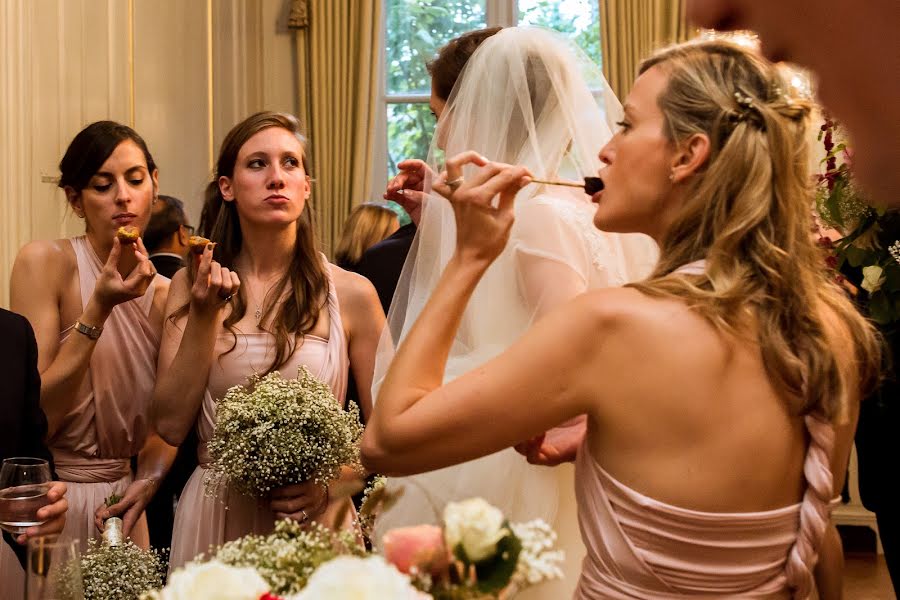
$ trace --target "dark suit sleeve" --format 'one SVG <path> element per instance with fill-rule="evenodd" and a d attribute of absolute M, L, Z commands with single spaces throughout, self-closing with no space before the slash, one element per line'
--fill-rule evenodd
<path fill-rule="evenodd" d="M 22 435 L 21 434 L 22 446 L 16 450 L 18 455 L 47 459 L 53 469 L 52 455 L 44 442 L 48 427 L 46 417 L 40 405 L 40 387 L 41 383 L 37 360 L 38 352 L 36 341 L 33 330 L 26 319 L 21 318 L 22 327 L 21 334 L 14 337 L 24 349 L 26 358 L 24 372 L 22 372 L 24 396 L 22 404 L 23 408 Z M 16 554 L 21 564 L 25 567 L 25 548 L 14 541 L 11 535 L 4 531 L 3 537 L 10 545 Z"/>

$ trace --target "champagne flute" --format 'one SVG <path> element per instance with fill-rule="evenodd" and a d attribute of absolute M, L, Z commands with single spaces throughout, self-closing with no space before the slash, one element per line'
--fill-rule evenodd
<path fill-rule="evenodd" d="M 59 535 L 37 537 L 29 539 L 27 547 L 26 584 L 25 600 L 84 600 L 83 583 L 78 550 L 78 540 L 63 540 Z"/>
<path fill-rule="evenodd" d="M 0 527 L 15 536 L 22 534 L 30 527 L 44 523 L 37 516 L 37 511 L 49 503 L 48 494 L 51 483 L 51 474 L 48 462 L 44 459 L 24 457 L 15 457 L 4 460 L 0 469 Z"/>

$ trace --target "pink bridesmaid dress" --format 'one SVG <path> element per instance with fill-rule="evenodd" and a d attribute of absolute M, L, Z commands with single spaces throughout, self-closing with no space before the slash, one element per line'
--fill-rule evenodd
<path fill-rule="evenodd" d="M 749 513 L 706 513 L 665 504 L 627 487 L 601 468 L 585 443 L 579 450 L 576 462 L 576 490 L 579 506 L 579 522 L 588 553 L 583 563 L 576 599 L 677 599 L 700 596 L 704 598 L 808 598 L 813 587 L 812 571 L 817 559 L 817 552 L 830 517 L 832 488 L 830 461 L 834 443 L 834 431 L 831 424 L 808 415 L 805 421 L 811 439 L 804 465 L 807 488 L 801 503 L 769 511 Z"/>
<path fill-rule="evenodd" d="M 231 353 L 225 354 L 235 340 L 229 331 L 217 337 L 215 355 L 197 422 L 200 445 L 198 451 L 199 464 L 186 485 L 180 498 L 176 512 L 170 557 L 170 572 L 222 544 L 248 534 L 268 534 L 274 529 L 274 518 L 268 499 L 248 497 L 228 488 L 223 482 L 213 495 L 205 489 L 204 481 L 210 459 L 205 446 L 212 436 L 216 420 L 215 400 L 224 397 L 230 387 L 246 384 L 249 375 L 265 372 L 274 357 L 274 336 L 268 332 L 237 333 L 237 345 Z M 285 365 L 278 370 L 286 378 L 296 376 L 299 366 L 306 366 L 314 376 L 330 386 L 337 400 L 344 404 L 349 367 L 349 360 L 336 291 L 330 282 L 327 306 L 330 322 L 328 339 L 307 335 Z M 334 500 L 318 520 L 323 524 L 333 527 L 337 514 L 345 504 Z M 353 527 L 353 511 L 346 513 L 342 528 Z"/>

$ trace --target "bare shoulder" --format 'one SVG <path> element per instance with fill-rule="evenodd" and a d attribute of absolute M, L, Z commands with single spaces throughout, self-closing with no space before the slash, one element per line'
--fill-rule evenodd
<path fill-rule="evenodd" d="M 723 351 L 722 338 L 706 320 L 679 300 L 652 297 L 632 288 L 611 288 L 589 291 L 556 310 L 551 334 L 567 341 L 577 355 L 586 359 L 593 369 L 599 368 L 611 375 L 620 368 L 639 376 L 646 369 L 662 369 L 675 371 L 702 358 L 706 359 Z"/>
<path fill-rule="evenodd" d="M 74 251 L 68 239 L 58 239 L 56 240 L 37 240 L 30 242 L 21 248 L 17 254 L 13 269 L 13 278 L 26 277 L 30 282 L 39 281 L 52 284 L 58 287 L 63 284 L 65 274 L 70 274 L 77 271 L 77 262 Z"/>
<path fill-rule="evenodd" d="M 74 267 L 76 260 L 74 252 L 69 239 L 58 239 L 56 240 L 36 240 L 28 243 L 20 249 L 16 257 L 16 263 L 24 266 L 39 267 L 38 272 L 33 273 L 38 276 L 46 275 L 46 271 L 51 270 L 57 273 Z"/>
<path fill-rule="evenodd" d="M 373 284 L 367 279 L 359 274 L 347 271 L 333 264 L 329 264 L 332 280 L 341 306 L 353 310 L 369 310 L 373 304 L 380 307 L 380 302 Z"/>
<path fill-rule="evenodd" d="M 158 275 L 157 275 L 154 288 L 154 305 L 161 308 L 164 308 L 171 286 L 171 279 Z"/>
<path fill-rule="evenodd" d="M 703 319 L 697 315 L 684 303 L 676 299 L 666 299 L 649 296 L 633 288 L 622 287 L 589 291 L 573 300 L 570 311 L 573 316 L 579 315 L 584 325 L 592 323 L 596 327 L 609 331 L 615 330 L 620 333 L 651 334 L 655 337 L 667 333 L 672 334 L 682 327 L 695 328 Z"/>

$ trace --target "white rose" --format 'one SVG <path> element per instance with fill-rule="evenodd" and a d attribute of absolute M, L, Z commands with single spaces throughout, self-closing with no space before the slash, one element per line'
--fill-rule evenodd
<path fill-rule="evenodd" d="M 233 567 L 223 564 L 217 560 L 203 563 L 190 563 L 170 575 L 167 585 L 161 590 L 150 595 L 153 600 L 257 600 L 270 589 L 268 585 L 254 569 Z"/>
<path fill-rule="evenodd" d="M 872 294 L 879 290 L 885 281 L 885 277 L 883 277 L 883 270 L 878 264 L 862 268 L 863 280 L 860 286 L 871 294 Z"/>
<path fill-rule="evenodd" d="M 408 577 L 402 574 L 380 556 L 374 555 L 366 558 L 347 556 L 341 556 L 321 565 L 309 579 L 306 587 L 298 594 L 285 600 L 417 600 L 431 598 L 413 587 Z"/>
<path fill-rule="evenodd" d="M 460 543 L 468 558 L 474 563 L 493 556 L 496 552 L 497 543 L 509 534 L 509 530 L 503 527 L 505 519 L 501 511 L 480 498 L 474 498 L 457 503 L 449 502 L 444 510 L 445 538 L 448 547 L 453 552 Z"/>

